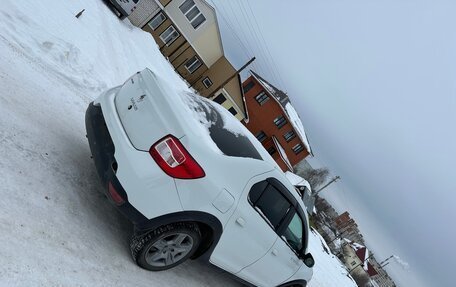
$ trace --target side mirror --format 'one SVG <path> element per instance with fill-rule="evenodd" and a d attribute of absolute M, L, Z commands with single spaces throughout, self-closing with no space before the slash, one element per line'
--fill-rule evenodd
<path fill-rule="evenodd" d="M 310 254 L 312 253 L 308 253 L 303 255 L 302 259 L 304 263 L 307 267 L 312 268 L 314 266 L 315 262 L 315 261 L 312 255 Z"/>

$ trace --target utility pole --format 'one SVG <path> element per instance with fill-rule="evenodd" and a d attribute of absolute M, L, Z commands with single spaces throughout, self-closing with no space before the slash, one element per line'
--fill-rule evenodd
<path fill-rule="evenodd" d="M 212 95 L 216 92 L 222 88 L 230 81 L 241 72 L 257 58 L 255 57 L 254 57 L 251 59 L 239 69 L 234 73 L 225 81 L 216 88 L 215 88 L 213 93 Z M 242 87 L 241 88 L 242 90 Z"/>
<path fill-rule="evenodd" d="M 381 265 L 385 263 L 389 260 L 395 256 L 393 255 L 390 256 L 386 259 L 379 263 L 379 265 Z"/>
<path fill-rule="evenodd" d="M 321 188 L 315 192 L 314 196 L 316 196 L 324 189 L 334 182 L 335 182 L 340 179 L 340 176 L 337 176 L 332 179 L 325 185 Z"/>

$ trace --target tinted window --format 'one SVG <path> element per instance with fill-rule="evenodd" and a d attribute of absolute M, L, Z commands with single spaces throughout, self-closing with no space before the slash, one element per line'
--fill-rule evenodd
<path fill-rule="evenodd" d="M 290 208 L 290 204 L 284 196 L 275 188 L 272 185 L 268 184 L 257 200 L 253 203 L 253 207 L 264 216 L 267 221 L 275 228 L 277 228 L 287 213 Z M 254 192 L 251 197 L 251 201 L 256 197 L 257 197 L 259 192 L 252 190 Z"/>
<path fill-rule="evenodd" d="M 223 117 L 213 105 L 212 103 L 208 101 L 203 103 L 203 99 L 201 99 L 197 96 L 191 96 L 197 106 L 193 107 L 199 114 L 203 114 L 211 124 L 208 128 L 211 138 L 223 154 L 228 156 L 254 158 L 254 159 L 263 160 L 255 147 L 246 135 L 235 133 L 225 128 Z"/>
<path fill-rule="evenodd" d="M 260 197 L 263 192 L 266 188 L 268 184 L 268 182 L 266 181 L 262 181 L 258 183 L 257 183 L 254 185 L 253 185 L 249 194 L 249 199 L 252 205 L 255 205 L 257 201 Z"/>

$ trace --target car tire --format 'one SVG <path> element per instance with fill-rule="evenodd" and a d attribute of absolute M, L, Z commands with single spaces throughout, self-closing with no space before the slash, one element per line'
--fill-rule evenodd
<path fill-rule="evenodd" d="M 182 263 L 194 254 L 198 247 L 201 241 L 201 234 L 197 224 L 193 223 L 181 222 L 160 227 L 146 234 L 133 236 L 130 243 L 131 254 L 135 262 L 142 268 L 153 271 L 160 271 L 169 269 Z"/>

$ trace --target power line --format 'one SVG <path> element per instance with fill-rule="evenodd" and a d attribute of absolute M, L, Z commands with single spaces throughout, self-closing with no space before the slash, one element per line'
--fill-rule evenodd
<path fill-rule="evenodd" d="M 251 33 L 251 34 L 254 39 L 255 43 L 259 43 L 260 41 L 259 37 L 255 30 L 250 29 L 250 27 L 253 27 L 253 24 L 250 18 L 247 14 L 248 14 L 243 4 L 242 3 L 242 1 L 240 1 L 241 6 L 242 4 L 241 11 L 242 15 L 243 14 L 245 20 L 246 18 L 249 23 L 245 23 L 247 24 L 243 27 L 248 27 L 248 31 L 254 33 Z M 259 72 L 260 71 L 256 69 L 256 71 L 257 71 Z"/>
<path fill-rule="evenodd" d="M 262 61 L 258 62 L 262 65 L 264 71 L 266 71 L 266 69 L 277 84 L 279 80 L 276 73 L 274 68 L 271 64 L 271 62 L 268 57 L 264 48 L 264 43 L 263 45 L 260 37 L 259 37 L 257 32 L 253 24 L 250 19 L 254 16 L 250 17 L 247 15 L 248 13 L 243 5 L 241 0 L 241 2 L 236 2 L 240 10 L 244 17 L 244 20 L 249 20 L 249 23 L 245 22 L 246 25 L 243 25 L 242 31 L 249 31 L 252 36 L 251 38 L 247 38 L 247 40 L 251 40 L 252 38 L 256 38 L 254 40 L 256 45 L 255 45 L 257 53 L 259 53 Z M 235 16 L 237 19 L 236 13 Z M 239 20 L 236 21 L 240 22 Z"/>
<path fill-rule="evenodd" d="M 245 41 L 242 38 L 246 38 L 244 39 L 248 40 L 248 37 L 245 36 L 244 31 L 240 26 L 234 25 L 229 16 L 230 14 L 225 7 L 225 5 L 220 3 L 216 4 L 214 0 L 210 0 L 211 3 L 219 13 L 222 19 L 227 25 L 231 33 L 235 39 L 239 43 L 237 43 L 246 57 L 250 57 L 250 55 L 256 55 L 250 45 L 250 41 Z M 269 70 L 269 74 L 273 75 L 273 69 L 266 65 L 264 61 L 258 60 L 252 64 L 253 68 L 257 71 L 264 71 Z M 235 11 L 232 5 L 229 5 L 237 24 L 241 24 L 241 22 L 237 16 Z M 261 50 L 255 49 L 260 54 L 257 58 L 263 59 L 266 58 L 263 54 L 265 53 Z M 243 34 L 241 39 L 241 35 L 235 30 L 239 30 Z M 259 41 L 258 43 L 254 46 L 258 46 Z"/>
<path fill-rule="evenodd" d="M 267 71 L 277 85 L 286 86 L 276 63 L 271 53 L 267 43 L 259 25 L 250 3 L 247 0 L 248 11 L 242 0 L 240 1 L 227 1 L 216 4 L 214 0 L 209 0 L 219 13 L 222 19 L 226 24 L 231 33 L 244 54 L 248 58 L 257 54 L 256 56 L 258 60 L 251 65 L 257 71 Z M 230 14 L 224 4 L 227 3 L 231 12 Z M 239 10 L 242 14 L 242 17 L 238 17 Z M 231 20 L 234 18 L 236 26 Z M 252 39 L 254 43 L 252 46 Z"/>
<path fill-rule="evenodd" d="M 236 32 L 233 28 L 230 21 L 226 19 L 222 12 L 220 10 L 219 6 L 212 0 L 210 0 L 210 1 L 215 8 L 219 13 L 219 14 L 223 20 L 224 20 L 231 32 L 233 36 L 237 39 L 238 43 L 241 47 L 242 52 L 244 53 L 247 58 L 251 58 L 249 57 L 252 56 L 247 53 L 248 51 L 247 47 L 244 44 L 239 37 Z"/>
<path fill-rule="evenodd" d="M 265 48 L 267 51 L 268 55 L 269 55 L 272 62 L 272 63 L 277 70 L 278 72 L 277 65 L 274 59 L 271 55 L 270 51 L 267 45 L 263 35 L 260 29 L 259 28 L 258 22 L 249 2 L 250 1 L 246 1 L 254 21 L 256 23 L 256 27 L 257 27 L 260 33 L 261 38 L 263 39 L 263 43 L 265 44 Z M 280 73 L 278 73 L 279 78 L 283 86 L 284 86 L 284 82 L 282 78 Z"/>
<path fill-rule="evenodd" d="M 241 19 L 239 19 L 235 10 L 232 4 L 234 3 L 231 1 L 227 1 L 228 4 L 237 24 L 238 24 L 237 27 L 240 31 L 242 35 L 245 40 L 245 43 L 252 51 L 257 50 L 256 53 L 258 53 L 258 50 L 251 47 L 249 39 L 250 39 L 246 34 L 247 30 L 241 28 L 249 25 L 243 25 L 241 24 L 241 20 L 246 20 L 242 18 L 242 16 Z M 265 66 L 264 65 L 263 61 L 259 60 L 258 63 L 262 69 L 263 70 Z M 263 55 L 259 55 L 260 60 L 262 57 L 264 60 L 264 56 Z"/>

